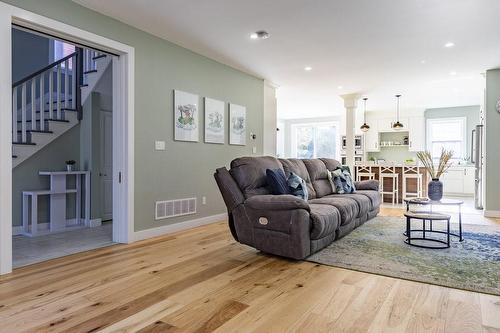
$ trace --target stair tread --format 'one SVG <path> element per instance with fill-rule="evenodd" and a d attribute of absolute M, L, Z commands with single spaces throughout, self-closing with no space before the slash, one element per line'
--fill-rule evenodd
<path fill-rule="evenodd" d="M 106 54 L 102 54 L 97 56 L 96 56 L 91 59 L 96 60 L 98 59 L 107 57 L 107 55 Z"/>
<path fill-rule="evenodd" d="M 18 158 L 18 156 L 16 155 L 12 155 L 12 158 Z"/>
<path fill-rule="evenodd" d="M 37 130 L 26 130 L 26 132 L 37 133 L 42 133 L 53 134 L 53 131 Z M 20 130 L 16 131 L 19 133 L 22 133 L 22 131 Z"/>
<path fill-rule="evenodd" d="M 57 103 L 57 100 L 54 100 L 53 103 Z M 72 98 L 71 98 L 69 99 L 68 100 L 68 101 L 72 101 Z M 61 100 L 61 102 L 65 102 L 65 100 Z M 50 104 L 47 100 L 46 104 Z"/>
<path fill-rule="evenodd" d="M 84 72 L 83 74 L 97 73 L 96 72 L 98 71 L 95 69 L 93 70 L 89 70 Z"/>
<path fill-rule="evenodd" d="M 69 122 L 69 120 L 65 120 L 55 119 L 48 118 L 50 119 L 44 119 L 44 121 L 48 121 L 63 122 Z M 32 120 L 26 120 L 26 122 L 32 122 Z M 39 122 L 41 121 L 38 119 L 34 121 Z M 18 123 L 22 123 L 22 121 L 18 121 Z"/>
<path fill-rule="evenodd" d="M 79 86 L 81 87 L 88 87 L 88 84 L 83 84 L 81 85 Z"/>
<path fill-rule="evenodd" d="M 13 145 L 36 145 L 36 143 L 28 142 L 12 142 Z"/>

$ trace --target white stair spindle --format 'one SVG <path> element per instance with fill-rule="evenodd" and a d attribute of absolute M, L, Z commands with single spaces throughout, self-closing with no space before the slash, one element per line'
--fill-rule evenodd
<path fill-rule="evenodd" d="M 61 119 L 61 64 L 58 64 L 57 67 L 57 84 L 56 88 L 57 108 L 57 112 L 56 119 L 60 120 Z"/>
<path fill-rule="evenodd" d="M 78 89 L 76 86 L 76 56 L 73 56 L 72 59 L 72 74 L 71 72 L 72 79 L 71 92 L 72 104 L 72 108 L 76 110 L 76 89 Z"/>
<path fill-rule="evenodd" d="M 44 82 L 45 74 L 41 72 L 40 79 L 39 92 L 40 96 L 39 100 L 40 112 L 40 124 L 39 126 L 41 131 L 45 130 L 44 127 L 45 112 L 44 114 L 45 107 L 44 102 L 45 104 L 44 93 Z"/>
<path fill-rule="evenodd" d="M 31 81 L 31 126 L 31 130 L 36 130 L 36 105 L 35 101 L 36 87 L 36 78 L 33 78 Z"/>
<path fill-rule="evenodd" d="M 18 117 L 18 109 L 17 104 L 18 106 L 17 99 L 18 91 L 17 87 L 14 87 L 13 92 L 12 103 L 13 107 L 12 114 L 12 132 L 13 142 L 18 142 L 18 137 L 17 133 L 18 129 L 17 121 Z"/>
<path fill-rule="evenodd" d="M 48 93 L 49 97 L 49 106 L 48 111 L 49 109 L 48 116 L 50 118 L 54 118 L 53 115 L 54 104 L 53 97 L 53 73 L 52 69 L 49 69 L 48 72 L 48 76 L 49 89 Z"/>
<path fill-rule="evenodd" d="M 69 66 L 69 61 L 67 60 L 65 60 L 65 70 L 64 89 L 64 95 L 65 99 L 64 106 L 65 108 L 69 108 Z"/>
<path fill-rule="evenodd" d="M 26 143 L 26 92 L 26 83 L 25 81 L 22 85 L 21 92 L 21 141 L 22 143 Z"/>

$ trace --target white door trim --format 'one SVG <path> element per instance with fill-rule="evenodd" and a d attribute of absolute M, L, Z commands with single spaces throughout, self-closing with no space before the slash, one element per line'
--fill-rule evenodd
<path fill-rule="evenodd" d="M 56 36 L 64 38 L 119 55 L 113 59 L 113 190 L 114 197 L 113 202 L 114 219 L 113 240 L 117 242 L 126 243 L 133 241 L 134 231 L 134 74 L 135 52 L 134 48 L 124 44 L 22 9 L 17 7 L 0 2 L 0 45 L 4 46 L 0 50 L 0 274 L 5 274 L 12 271 L 12 161 L 11 112 L 12 108 L 11 45 L 11 25 L 14 23 Z"/>

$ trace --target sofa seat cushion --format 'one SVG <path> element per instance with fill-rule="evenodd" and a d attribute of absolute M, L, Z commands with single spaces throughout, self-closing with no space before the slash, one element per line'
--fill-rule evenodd
<path fill-rule="evenodd" d="M 351 193 L 349 194 L 343 194 L 341 195 L 351 199 L 353 199 L 357 204 L 359 209 L 358 211 L 358 215 L 355 217 L 361 217 L 366 216 L 368 212 L 372 210 L 372 203 L 370 199 L 366 196 L 362 194 Z"/>
<path fill-rule="evenodd" d="M 334 234 L 339 225 L 340 221 L 340 213 L 334 206 L 321 204 L 310 204 L 310 215 L 312 223 L 312 228 L 310 238 L 313 239 L 320 239 L 331 234 Z"/>
<path fill-rule="evenodd" d="M 379 192 L 378 191 L 370 190 L 358 190 L 354 193 L 359 194 L 361 194 L 366 196 L 370 199 L 371 203 L 371 210 L 375 209 L 380 206 L 381 202 L 381 196 Z"/>
<path fill-rule="evenodd" d="M 339 211 L 340 215 L 340 225 L 344 225 L 352 222 L 358 216 L 359 212 L 359 208 L 357 203 L 354 199 L 346 197 L 343 195 L 331 195 L 326 197 L 310 200 L 308 204 L 319 204 L 330 205 L 334 207 Z"/>

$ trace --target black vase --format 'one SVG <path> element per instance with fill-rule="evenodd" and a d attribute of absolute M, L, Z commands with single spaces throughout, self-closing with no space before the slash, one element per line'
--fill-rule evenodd
<path fill-rule="evenodd" d="M 438 201 L 442 199 L 443 195 L 443 183 L 437 179 L 431 179 L 433 180 L 429 182 L 428 187 L 428 198 L 434 201 Z"/>

